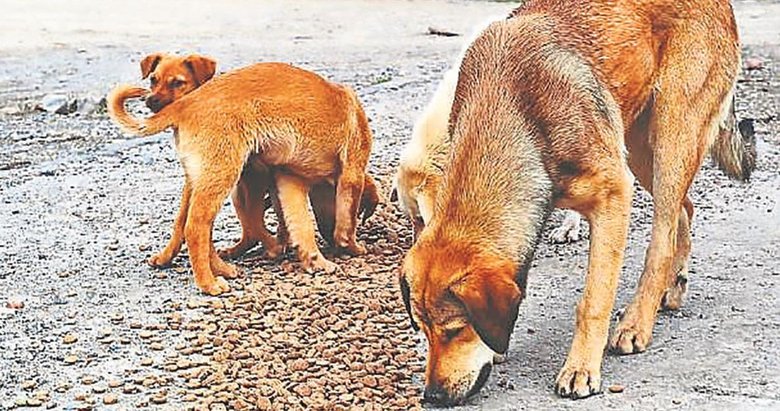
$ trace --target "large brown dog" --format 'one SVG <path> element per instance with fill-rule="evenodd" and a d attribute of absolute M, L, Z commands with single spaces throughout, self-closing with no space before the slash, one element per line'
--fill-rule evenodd
<path fill-rule="evenodd" d="M 425 400 L 452 405 L 478 391 L 490 372 L 493 354 L 507 351 L 536 243 L 547 215 L 553 207 L 572 208 L 586 217 L 590 224 L 590 248 L 585 290 L 576 311 L 576 327 L 571 349 L 554 385 L 558 395 L 579 399 L 600 391 L 600 370 L 629 224 L 633 174 L 654 199 L 653 230 L 639 287 L 610 340 L 615 352 L 626 354 L 641 352 L 648 346 L 659 307 L 679 308 L 685 288 L 693 207 L 686 193 L 710 146 L 721 166 L 733 177 L 746 179 L 755 165 L 755 151 L 736 131 L 732 95 L 739 66 L 739 49 L 735 21 L 728 1 L 655 0 L 637 1 L 528 0 L 506 20 L 491 24 L 473 43 L 462 62 L 450 120 L 452 151 L 431 220 L 405 259 L 400 286 L 413 323 L 424 331 L 428 341 Z"/>
<path fill-rule="evenodd" d="M 237 243 L 226 249 L 217 251 L 222 257 L 235 258 L 262 242 L 267 257 L 275 258 L 284 251 L 288 238 L 283 218 L 278 218 L 277 239 L 272 236 L 265 225 L 265 212 L 273 203 L 277 216 L 282 216 L 275 191 L 272 170 L 252 156 L 244 169 L 236 187 L 230 195 L 242 228 L 242 237 Z M 145 97 L 146 104 L 154 113 L 199 87 L 214 76 L 217 62 L 209 57 L 196 54 L 180 56 L 163 53 L 153 53 L 142 59 L 140 64 L 142 79 L 150 78 L 150 91 Z M 327 181 L 314 184 L 309 194 L 311 204 L 321 236 L 333 245 L 333 231 L 335 224 L 335 187 Z M 180 251 L 183 242 L 187 208 L 180 208 L 170 241 L 164 249 L 150 258 L 149 264 L 156 267 L 167 267 Z M 380 200 L 374 180 L 366 173 L 360 207 L 360 213 L 364 221 L 373 214 Z M 114 95 L 109 104 L 114 112 L 125 113 L 123 96 Z"/>
<path fill-rule="evenodd" d="M 222 261 L 213 247 L 211 233 L 213 222 L 224 200 L 234 187 L 250 157 L 276 169 L 274 173 L 283 215 L 290 237 L 306 270 L 334 271 L 337 266 L 323 257 L 316 244 L 309 209 L 308 191 L 312 185 L 324 181 L 337 182 L 334 239 L 335 245 L 353 254 L 366 252 L 356 239 L 356 225 L 372 138 L 366 117 L 354 91 L 346 87 L 331 83 L 313 73 L 282 63 L 262 63 L 223 74 L 167 105 L 150 118 L 140 121 L 110 103 L 109 113 L 126 131 L 141 135 L 152 135 L 169 128 L 177 129 L 176 148 L 185 170 L 185 183 L 181 207 L 186 210 L 184 236 L 187 242 L 197 285 L 206 293 L 216 295 L 230 289 L 224 280 L 213 275 L 236 276 L 237 268 Z M 146 95 L 146 89 L 119 85 L 108 98 L 121 106 L 126 99 Z"/>

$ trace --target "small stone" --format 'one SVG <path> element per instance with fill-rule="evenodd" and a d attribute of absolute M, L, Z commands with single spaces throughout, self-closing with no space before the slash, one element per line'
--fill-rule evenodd
<path fill-rule="evenodd" d="M 290 369 L 293 371 L 302 371 L 306 370 L 309 366 L 308 362 L 307 361 L 302 359 L 300 359 L 293 361 L 290 365 Z"/>
<path fill-rule="evenodd" d="M 139 329 L 143 327 L 142 323 L 136 321 L 129 323 L 129 327 L 132 329 Z"/>
<path fill-rule="evenodd" d="M 76 363 L 77 361 L 78 363 L 78 357 L 75 355 L 68 355 L 64 357 L 64 361 L 66 365 L 71 365 Z"/>
<path fill-rule="evenodd" d="M 108 382 L 108 386 L 111 388 L 117 388 L 123 385 L 124 384 L 123 381 L 114 379 L 115 380 L 111 380 Z"/>
<path fill-rule="evenodd" d="M 609 392 L 614 393 L 621 393 L 623 392 L 625 388 L 623 385 L 617 384 L 613 384 L 608 387 Z"/>
<path fill-rule="evenodd" d="M 140 330 L 139 337 L 142 339 L 148 339 L 152 337 L 153 335 L 153 333 L 151 331 L 147 330 L 142 330 L 141 332 Z"/>
<path fill-rule="evenodd" d="M 164 349 L 164 347 L 162 344 L 158 343 L 153 343 L 151 344 L 150 344 L 149 348 L 156 351 L 159 351 Z"/>
<path fill-rule="evenodd" d="M 151 366 L 153 363 L 154 362 L 152 358 L 147 357 L 147 358 L 142 359 L 140 363 L 143 366 Z"/>
<path fill-rule="evenodd" d="M 197 397 L 195 395 L 191 394 L 186 394 L 182 399 L 183 402 L 192 402 L 197 401 Z"/>
<path fill-rule="evenodd" d="M 37 385 L 35 381 L 31 380 L 26 380 L 21 383 L 21 388 L 24 390 L 33 390 L 36 386 Z"/>
<path fill-rule="evenodd" d="M 750 71 L 755 70 L 762 69 L 764 64 L 762 60 L 758 58 L 753 57 L 745 59 L 744 64 L 746 70 Z"/>
<path fill-rule="evenodd" d="M 124 319 L 124 315 L 121 313 L 117 312 L 113 314 L 112 313 L 111 321 L 115 323 L 122 322 Z"/>
<path fill-rule="evenodd" d="M 42 405 L 43 403 L 40 399 L 36 398 L 29 398 L 31 399 L 27 399 L 27 406 L 32 407 L 38 407 Z"/>
<path fill-rule="evenodd" d="M 165 394 L 161 393 L 155 395 L 150 398 L 150 401 L 155 404 L 164 404 L 167 402 L 167 398 Z"/>
<path fill-rule="evenodd" d="M 269 410 L 272 408 L 272 404 L 269 398 L 261 396 L 259 397 L 258 397 L 255 404 L 258 409 L 261 410 Z"/>
<path fill-rule="evenodd" d="M 6 308 L 10 309 L 17 310 L 24 308 L 24 300 L 19 297 L 12 297 L 7 300 L 6 304 Z"/>
<path fill-rule="evenodd" d="M 118 398 L 116 394 L 111 393 L 107 394 L 103 397 L 103 404 L 108 405 L 116 404 L 118 402 Z"/>
<path fill-rule="evenodd" d="M 94 377 L 90 375 L 84 375 L 81 380 L 81 383 L 84 385 L 91 385 L 95 383 L 96 381 L 95 377 Z"/>
<path fill-rule="evenodd" d="M 16 397 L 14 403 L 16 407 L 23 407 L 27 405 L 28 400 L 26 397 L 20 396 L 21 397 Z"/>
<path fill-rule="evenodd" d="M 93 393 L 98 394 L 102 394 L 106 392 L 107 391 L 107 387 L 104 385 L 98 385 L 92 388 Z"/>
<path fill-rule="evenodd" d="M 113 331 L 112 330 L 111 328 L 104 328 L 99 331 L 99 338 L 105 338 L 111 336 Z"/>

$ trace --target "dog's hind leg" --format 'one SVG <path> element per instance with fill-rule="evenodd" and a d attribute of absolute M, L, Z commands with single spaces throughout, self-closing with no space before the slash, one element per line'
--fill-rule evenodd
<path fill-rule="evenodd" d="M 678 245 L 678 229 L 683 211 L 688 190 L 717 131 L 722 103 L 731 90 L 737 69 L 738 53 L 736 46 L 727 39 L 718 37 L 715 41 L 726 42 L 720 47 L 693 47 L 702 33 L 699 22 L 690 22 L 691 27 L 676 27 L 670 35 L 661 61 L 650 122 L 653 161 L 652 190 L 654 209 L 651 239 L 645 259 L 645 267 L 634 299 L 627 307 L 611 341 L 611 346 L 619 354 L 630 354 L 644 351 L 650 343 L 657 312 L 667 291 L 677 286 L 675 257 Z"/>
<path fill-rule="evenodd" d="M 148 263 L 151 266 L 160 268 L 169 266 L 173 258 L 177 256 L 181 249 L 182 244 L 184 243 L 184 232 L 191 195 L 191 186 L 188 178 L 186 177 L 180 200 L 180 205 L 178 213 L 173 225 L 173 229 L 171 237 L 165 248 L 161 251 L 149 258 Z"/>
<path fill-rule="evenodd" d="M 276 184 L 283 215 L 290 238 L 291 245 L 296 248 L 299 257 L 305 270 L 309 272 L 320 270 L 330 273 L 335 271 L 339 267 L 334 263 L 327 260 L 322 254 L 316 244 L 313 219 L 309 209 L 308 185 L 301 178 L 280 172 L 276 172 Z"/>

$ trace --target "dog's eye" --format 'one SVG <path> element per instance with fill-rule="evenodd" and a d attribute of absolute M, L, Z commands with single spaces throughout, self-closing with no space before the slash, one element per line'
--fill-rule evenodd
<path fill-rule="evenodd" d="M 176 79 L 174 79 L 170 84 L 172 88 L 178 88 L 184 85 L 185 83 L 184 81 Z"/>
<path fill-rule="evenodd" d="M 150 84 L 153 88 L 157 83 L 158 81 L 156 77 L 150 77 Z"/>
<path fill-rule="evenodd" d="M 447 340 L 451 340 L 457 337 L 465 328 L 466 327 L 459 327 L 457 328 L 453 328 L 445 329 L 444 333 Z"/>

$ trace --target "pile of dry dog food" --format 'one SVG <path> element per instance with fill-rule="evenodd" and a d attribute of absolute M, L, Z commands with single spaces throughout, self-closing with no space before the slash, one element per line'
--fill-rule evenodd
<path fill-rule="evenodd" d="M 397 267 L 403 255 L 401 248 L 406 228 L 379 220 L 398 220 L 393 210 L 382 209 L 360 232 L 370 251 L 366 256 L 337 260 L 342 269 L 334 274 L 307 274 L 290 262 L 272 263 L 258 257 L 245 259 L 241 265 L 248 269 L 245 278 L 231 281 L 235 290 L 218 298 L 194 297 L 185 302 L 168 303 L 167 324 L 142 328 L 150 347 L 154 342 L 153 333 L 173 333 L 178 345 L 166 348 L 166 356 L 128 377 L 128 382 L 146 393 L 135 406 L 182 403 L 193 409 L 418 409 L 424 360 L 417 349 L 419 342 L 411 328 L 398 293 Z M 388 235 L 387 229 L 402 235 Z"/>

